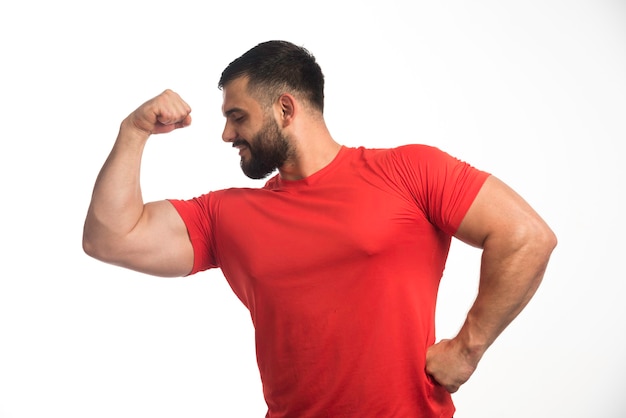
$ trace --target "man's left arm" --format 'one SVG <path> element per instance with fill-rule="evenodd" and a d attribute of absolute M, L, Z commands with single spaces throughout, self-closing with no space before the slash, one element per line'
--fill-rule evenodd
<path fill-rule="evenodd" d="M 528 303 L 536 291 L 543 277 L 551 253 L 557 242 L 555 234 L 536 212 L 513 190 L 494 176 L 490 176 L 482 187 L 464 218 L 455 236 L 466 243 L 483 249 L 478 294 L 458 335 L 451 340 L 443 340 L 429 348 L 427 355 L 427 372 L 451 393 L 455 391 L 470 378 L 486 350 Z"/>

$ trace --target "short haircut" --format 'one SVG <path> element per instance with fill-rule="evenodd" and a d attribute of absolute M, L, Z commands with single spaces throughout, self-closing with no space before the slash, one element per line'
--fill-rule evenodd
<path fill-rule="evenodd" d="M 271 106 L 280 95 L 287 92 L 307 101 L 313 108 L 323 113 L 324 103 L 324 75 L 314 56 L 304 48 L 285 41 L 268 41 L 257 45 L 229 64 L 222 73 L 218 86 L 221 89 L 233 80 L 242 77 L 248 77 L 248 91 L 265 106 Z"/>

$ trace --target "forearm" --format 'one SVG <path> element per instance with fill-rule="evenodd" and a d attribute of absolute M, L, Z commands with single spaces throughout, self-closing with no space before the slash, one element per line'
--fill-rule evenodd
<path fill-rule="evenodd" d="M 481 265 L 481 275 L 478 295 L 468 314 L 465 322 L 455 340 L 461 344 L 465 353 L 472 362 L 476 365 L 486 350 L 523 309 L 535 293 L 543 278 L 550 254 L 556 242 L 550 230 L 545 227 L 541 227 L 533 233 L 516 239 L 506 236 L 489 238 L 485 242 Z"/>
<path fill-rule="evenodd" d="M 140 184 L 140 170 L 142 154 L 148 135 L 128 126 L 126 119 L 121 125 L 117 139 L 112 150 L 98 176 L 94 187 L 90 206 L 86 218 L 84 230 L 84 244 L 87 248 L 95 246 L 102 246 L 118 237 L 128 234 L 137 223 L 141 216 L 144 205 Z"/>
<path fill-rule="evenodd" d="M 469 244 L 483 249 L 481 264 L 481 274 L 478 294 L 459 333 L 452 340 L 443 340 L 429 348 L 427 358 L 427 372 L 450 392 L 454 392 L 471 377 L 486 350 L 529 302 L 542 280 L 550 255 L 556 244 L 556 237 L 549 227 L 521 197 L 500 180 L 492 176 L 487 179 L 462 222 L 455 236 Z"/>

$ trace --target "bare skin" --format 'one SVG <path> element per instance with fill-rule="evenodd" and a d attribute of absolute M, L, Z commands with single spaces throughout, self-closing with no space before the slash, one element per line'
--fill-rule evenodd
<path fill-rule="evenodd" d="M 540 284 L 550 255 L 556 244 L 556 238 L 548 226 L 520 196 L 492 175 L 485 183 L 464 219 L 456 235 L 462 241 L 483 249 L 479 293 L 458 335 L 450 340 L 444 340 L 429 348 L 427 355 L 427 372 L 450 392 L 454 392 L 470 378 L 486 350 L 527 304 Z M 122 122 L 117 140 L 96 181 L 84 228 L 83 247 L 89 255 L 109 263 L 158 276 L 182 276 L 190 273 L 193 263 L 193 250 L 184 224 L 171 204 L 166 201 L 143 203 L 139 180 L 140 163 L 144 147 L 150 135 L 170 132 L 191 124 L 190 107 L 175 93 L 168 90 L 139 107 Z M 295 150 L 294 155 L 279 170 L 281 177 L 292 180 L 305 178 L 329 164 L 342 147 L 331 137 L 321 114 L 293 95 L 285 93 L 272 106 L 271 115 Z M 265 112 L 261 105 L 246 92 L 247 80 L 241 77 L 224 86 L 223 111 L 226 121 L 223 136 L 225 143 L 239 138 L 250 140 L 263 124 Z M 249 158 L 248 150 L 243 146 L 240 150 L 241 159 Z"/>
<path fill-rule="evenodd" d="M 470 378 L 486 350 L 528 303 L 541 283 L 550 255 L 557 243 L 555 235 L 540 217 L 520 196 L 498 179 L 492 176 L 484 184 L 457 231 L 456 237 L 469 244 L 483 249 L 481 265 L 479 292 L 458 335 L 450 340 L 443 340 L 431 347 L 427 354 L 427 372 L 450 392 L 455 392 Z"/>
<path fill-rule="evenodd" d="M 163 201 L 144 204 L 139 180 L 141 159 L 144 147 L 151 134 L 167 133 L 191 124 L 190 108 L 175 92 L 167 91 L 143 104 L 122 122 L 117 139 L 109 156 L 101 170 L 95 184 L 91 202 L 84 225 L 83 246 L 86 253 L 103 261 L 150 274 L 161 276 L 183 276 L 191 270 L 193 262 L 193 252 L 184 223 L 170 203 Z"/>

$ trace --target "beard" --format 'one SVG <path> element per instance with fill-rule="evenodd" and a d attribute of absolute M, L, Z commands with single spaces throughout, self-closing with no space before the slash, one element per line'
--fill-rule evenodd
<path fill-rule="evenodd" d="M 258 133 L 254 136 L 250 142 L 243 139 L 238 139 L 233 142 L 233 146 L 243 145 L 247 146 L 250 156 L 246 159 L 242 156 L 240 166 L 245 175 L 252 179 L 263 179 L 280 167 L 294 154 L 291 146 L 286 137 L 281 133 L 277 123 L 273 119 L 267 121 Z"/>

